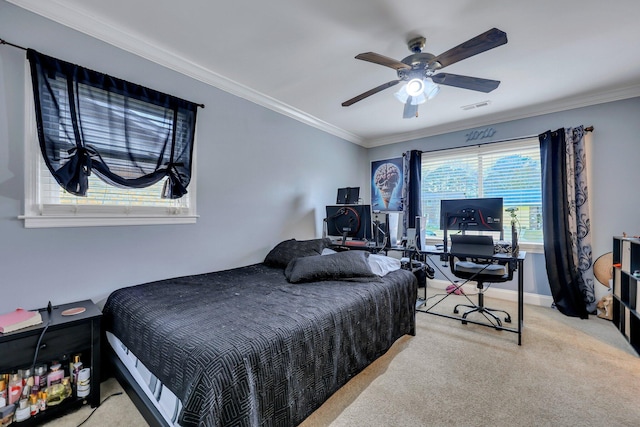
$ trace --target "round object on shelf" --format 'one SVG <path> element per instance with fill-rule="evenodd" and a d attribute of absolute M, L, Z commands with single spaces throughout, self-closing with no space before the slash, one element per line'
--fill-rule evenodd
<path fill-rule="evenodd" d="M 609 252 L 604 254 L 597 258 L 593 265 L 593 269 L 596 279 L 603 285 L 609 288 L 609 282 L 612 277 L 613 261 L 613 252 Z"/>

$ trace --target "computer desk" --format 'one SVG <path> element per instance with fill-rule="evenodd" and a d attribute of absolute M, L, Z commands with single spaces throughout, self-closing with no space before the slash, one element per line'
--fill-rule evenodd
<path fill-rule="evenodd" d="M 519 251 L 516 257 L 509 254 L 495 254 L 491 259 L 498 261 L 514 261 L 517 274 L 518 300 L 517 328 L 513 328 L 497 325 L 492 323 L 473 321 L 475 320 L 464 319 L 467 323 L 471 323 L 494 328 L 495 329 L 516 333 L 518 338 L 518 345 L 522 345 L 523 313 L 524 304 L 523 275 L 523 266 L 526 255 L 526 251 Z M 427 306 L 427 288 L 425 282 L 425 294 L 424 303 L 416 308 L 417 311 L 442 317 L 463 321 L 461 316 L 448 315 L 443 313 L 439 313 L 433 310 L 437 305 L 454 293 L 446 294 L 432 305 Z M 434 255 L 441 256 L 444 254 L 443 250 L 439 249 L 434 246 L 429 246 L 422 250 L 415 250 L 415 254 L 419 255 L 423 262 L 431 262 L 434 268 L 448 277 L 430 257 Z M 467 297 L 472 304 L 476 303 Z M 450 278 L 449 280 L 453 285 L 454 283 Z"/>

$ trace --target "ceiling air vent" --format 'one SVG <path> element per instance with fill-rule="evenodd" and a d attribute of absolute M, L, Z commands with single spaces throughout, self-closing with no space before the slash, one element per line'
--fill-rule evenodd
<path fill-rule="evenodd" d="M 490 103 L 490 101 L 486 100 L 488 101 L 484 101 L 473 104 L 462 106 L 461 109 L 467 111 L 467 110 L 471 110 L 482 107 L 488 106 Z"/>

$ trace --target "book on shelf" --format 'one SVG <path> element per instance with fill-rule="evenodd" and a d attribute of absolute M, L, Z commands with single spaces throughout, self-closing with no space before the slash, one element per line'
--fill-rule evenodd
<path fill-rule="evenodd" d="M 7 333 L 32 326 L 34 326 L 42 323 L 42 315 L 37 311 L 30 311 L 19 308 L 15 310 L 15 311 L 0 315 L 0 333 Z"/>

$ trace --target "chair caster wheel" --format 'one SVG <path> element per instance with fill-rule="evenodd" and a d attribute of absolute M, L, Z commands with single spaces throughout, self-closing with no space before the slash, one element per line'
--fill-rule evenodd
<path fill-rule="evenodd" d="M 509 317 L 507 317 L 503 320 L 507 323 L 511 323 L 511 318 Z"/>
<path fill-rule="evenodd" d="M 460 322 L 464 325 L 466 325 L 468 322 L 464 320 L 463 320 Z"/>
<path fill-rule="evenodd" d="M 457 308 L 456 307 L 453 311 L 454 314 L 458 314 L 459 312 Z"/>

